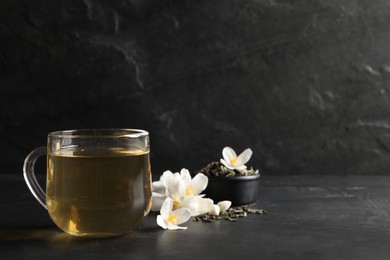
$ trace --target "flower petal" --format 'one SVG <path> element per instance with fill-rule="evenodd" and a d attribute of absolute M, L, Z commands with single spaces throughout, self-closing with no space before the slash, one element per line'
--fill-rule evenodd
<path fill-rule="evenodd" d="M 223 165 L 229 169 L 234 169 L 234 166 L 233 166 L 229 163 L 224 160 L 225 159 L 220 159 L 220 161 Z"/>
<path fill-rule="evenodd" d="M 190 185 L 192 188 L 194 192 L 194 195 L 198 195 L 204 190 L 205 190 L 208 184 L 208 177 L 202 173 L 198 173 L 191 181 Z"/>
<path fill-rule="evenodd" d="M 173 176 L 176 180 L 180 180 L 181 178 L 181 176 L 179 172 L 175 172 L 173 175 Z"/>
<path fill-rule="evenodd" d="M 244 170 L 248 167 L 245 165 L 238 165 L 233 168 L 235 169 L 240 170 Z"/>
<path fill-rule="evenodd" d="M 167 219 L 169 215 L 172 211 L 173 205 L 173 200 L 170 198 L 166 198 L 162 205 L 161 210 L 160 208 L 160 213 L 163 218 L 166 219 Z"/>
<path fill-rule="evenodd" d="M 168 228 L 162 216 L 160 215 L 158 215 L 156 221 L 157 219 L 157 224 L 164 229 L 167 229 Z"/>
<path fill-rule="evenodd" d="M 221 212 L 224 212 L 229 209 L 232 203 L 231 201 L 225 200 L 226 201 L 221 201 L 216 204 L 219 206 Z"/>
<path fill-rule="evenodd" d="M 166 182 L 167 193 L 167 197 L 182 197 L 185 193 L 186 186 L 185 185 L 183 181 L 174 177 L 175 176 L 172 176 L 168 178 Z"/>
<path fill-rule="evenodd" d="M 173 176 L 173 175 L 172 171 L 168 170 L 164 171 L 161 177 L 161 179 L 162 179 L 168 176 Z"/>
<path fill-rule="evenodd" d="M 223 157 L 225 161 L 230 162 L 230 161 L 232 158 L 236 158 L 237 156 L 235 152 L 232 148 L 228 147 L 225 147 L 222 152 Z"/>
<path fill-rule="evenodd" d="M 182 168 L 180 173 L 181 179 L 185 184 L 186 188 L 189 184 L 190 185 L 191 180 L 191 176 L 188 170 L 184 168 Z"/>
<path fill-rule="evenodd" d="M 168 187 L 169 186 L 169 182 L 171 182 L 173 178 L 174 179 L 175 179 L 174 175 L 171 171 L 167 170 L 169 171 L 165 171 L 162 175 L 161 178 L 160 178 L 164 185 L 165 189 L 165 194 L 168 198 L 169 194 Z"/>
<path fill-rule="evenodd" d="M 193 216 L 197 215 L 198 209 L 198 200 L 197 202 L 198 196 L 185 196 L 181 202 L 181 207 L 189 210 L 191 214 L 191 216 Z"/>
<path fill-rule="evenodd" d="M 160 211 L 160 210 L 162 206 L 164 201 L 165 201 L 166 197 L 158 193 L 153 192 L 152 195 L 152 205 L 151 210 L 154 211 Z"/>
<path fill-rule="evenodd" d="M 191 215 L 191 213 L 189 209 L 185 208 L 180 208 L 178 209 L 173 211 L 172 214 L 174 214 L 176 216 L 177 220 L 177 224 L 179 225 L 183 223 L 188 221 L 190 219 Z"/>
<path fill-rule="evenodd" d="M 202 196 L 187 196 L 183 199 L 182 203 L 182 207 L 185 208 L 189 209 L 191 213 L 191 216 L 196 216 L 208 213 L 210 209 L 210 208 L 213 204 L 213 200 L 206 198 L 202 198 Z"/>
<path fill-rule="evenodd" d="M 210 208 L 214 203 L 212 199 L 206 198 L 201 198 L 200 196 L 199 201 L 199 210 L 198 208 L 199 214 L 204 214 L 208 213 Z"/>
<path fill-rule="evenodd" d="M 191 212 L 191 216 L 194 216 L 199 215 L 198 210 L 199 205 L 198 204 L 198 196 L 185 196 L 182 201 L 181 204 L 182 207 L 187 209 Z"/>
<path fill-rule="evenodd" d="M 161 193 L 159 194 L 164 194 L 166 193 L 166 189 L 163 182 L 161 181 L 156 181 L 152 183 L 152 192 Z"/>
<path fill-rule="evenodd" d="M 251 149 L 249 148 L 247 149 L 240 154 L 237 158 L 237 165 L 245 165 L 250 159 L 253 153 Z"/>
<path fill-rule="evenodd" d="M 183 227 L 169 223 L 167 223 L 167 228 L 170 230 L 186 229 L 187 229 L 187 227 Z"/>
<path fill-rule="evenodd" d="M 206 198 L 201 198 L 200 196 L 199 201 L 199 208 L 200 214 L 205 214 L 209 211 L 210 207 L 214 204 L 214 201 L 212 199 Z"/>
<path fill-rule="evenodd" d="M 190 185 L 191 181 L 191 175 L 189 171 L 187 169 L 183 168 L 182 170 L 181 168 L 180 175 L 180 180 L 183 184 L 186 190 L 189 185 Z"/>
<path fill-rule="evenodd" d="M 209 214 L 212 215 L 217 216 L 220 214 L 220 210 L 221 211 L 219 206 L 217 205 L 212 205 L 209 210 Z"/>

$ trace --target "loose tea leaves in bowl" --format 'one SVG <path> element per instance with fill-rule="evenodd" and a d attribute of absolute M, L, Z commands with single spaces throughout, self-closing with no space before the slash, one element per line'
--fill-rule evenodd
<path fill-rule="evenodd" d="M 214 161 L 207 165 L 200 171 L 209 178 L 208 186 L 204 192 L 207 196 L 215 201 L 219 201 L 228 200 L 232 202 L 232 206 L 250 205 L 255 203 L 257 198 L 257 193 L 260 177 L 259 171 L 252 168 L 236 169 L 230 169 L 223 164 L 224 163 Z"/>
<path fill-rule="evenodd" d="M 242 169 L 244 170 L 230 169 L 228 168 L 220 162 L 214 161 L 205 166 L 204 168 L 198 171 L 206 175 L 207 176 L 223 176 L 227 177 L 238 176 L 247 176 L 259 174 L 259 171 L 252 168 Z"/>

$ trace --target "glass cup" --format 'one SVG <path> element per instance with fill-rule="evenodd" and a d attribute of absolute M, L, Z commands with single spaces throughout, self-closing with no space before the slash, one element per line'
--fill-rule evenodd
<path fill-rule="evenodd" d="M 50 216 L 56 225 L 64 231 L 72 235 L 92 237 L 106 237 L 123 235 L 129 233 L 144 222 L 151 208 L 151 173 L 149 151 L 149 133 L 143 130 L 131 129 L 93 129 L 89 130 L 72 130 L 52 132 L 48 134 L 48 140 L 47 147 L 36 148 L 26 158 L 24 164 L 24 178 L 30 190 L 43 207 L 47 209 Z M 39 185 L 34 173 L 34 165 L 38 157 L 47 154 L 47 166 L 46 195 Z"/>

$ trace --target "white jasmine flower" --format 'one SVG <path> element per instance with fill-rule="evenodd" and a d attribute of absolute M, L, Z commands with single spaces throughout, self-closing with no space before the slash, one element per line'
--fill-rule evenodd
<path fill-rule="evenodd" d="M 246 168 L 245 164 L 249 161 L 252 155 L 252 150 L 248 148 L 244 151 L 238 156 L 237 156 L 235 152 L 232 148 L 228 147 L 225 147 L 222 152 L 223 158 L 224 159 L 220 159 L 220 162 L 226 166 L 227 168 L 232 169 L 242 170 L 246 169 Z"/>
<path fill-rule="evenodd" d="M 186 169 L 182 169 L 180 173 L 180 174 L 185 186 L 185 195 L 198 195 L 207 187 L 208 183 L 208 177 L 206 176 L 202 173 L 198 173 L 195 177 L 191 179 L 190 172 Z"/>
<path fill-rule="evenodd" d="M 180 177 L 179 173 L 175 173 L 175 174 L 168 170 L 169 171 L 165 171 L 160 177 L 160 180 L 152 183 L 152 206 L 151 210 L 154 211 L 159 211 L 161 208 L 163 203 L 168 196 L 169 198 L 169 192 L 167 188 L 167 185 L 173 181 L 176 185 Z"/>
<path fill-rule="evenodd" d="M 175 210 L 171 210 L 173 209 L 173 200 L 170 198 L 166 198 L 166 199 L 162 205 L 160 212 L 160 215 L 157 216 L 157 224 L 163 228 L 164 229 L 174 230 L 181 229 L 187 229 L 187 227 L 177 226 L 189 220 L 191 216 L 191 214 L 189 210 L 185 208 L 180 208 Z"/>
<path fill-rule="evenodd" d="M 201 199 L 203 195 L 198 195 L 207 187 L 208 179 L 203 173 L 199 173 L 192 179 L 189 172 L 187 169 L 182 169 L 180 173 L 173 173 L 170 171 L 165 171 L 158 181 L 152 183 L 152 211 L 158 211 L 161 207 L 166 198 L 171 198 L 173 201 L 173 210 L 183 207 L 187 207 L 191 212 L 191 215 L 195 216 L 207 211 L 209 210 L 204 208 L 209 205 L 210 201 Z"/>

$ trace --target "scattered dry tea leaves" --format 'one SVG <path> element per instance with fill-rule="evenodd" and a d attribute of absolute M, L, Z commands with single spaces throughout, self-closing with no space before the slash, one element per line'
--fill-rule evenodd
<path fill-rule="evenodd" d="M 223 212 L 221 212 L 219 216 L 212 215 L 206 214 L 194 217 L 192 220 L 197 222 L 201 221 L 206 223 L 210 223 L 214 221 L 215 220 L 219 220 L 223 219 L 232 222 L 237 222 L 239 218 L 243 218 L 248 216 L 248 214 L 257 214 L 262 215 L 267 213 L 267 211 L 263 209 L 253 208 L 246 206 L 241 206 L 237 207 L 231 208 Z"/>

